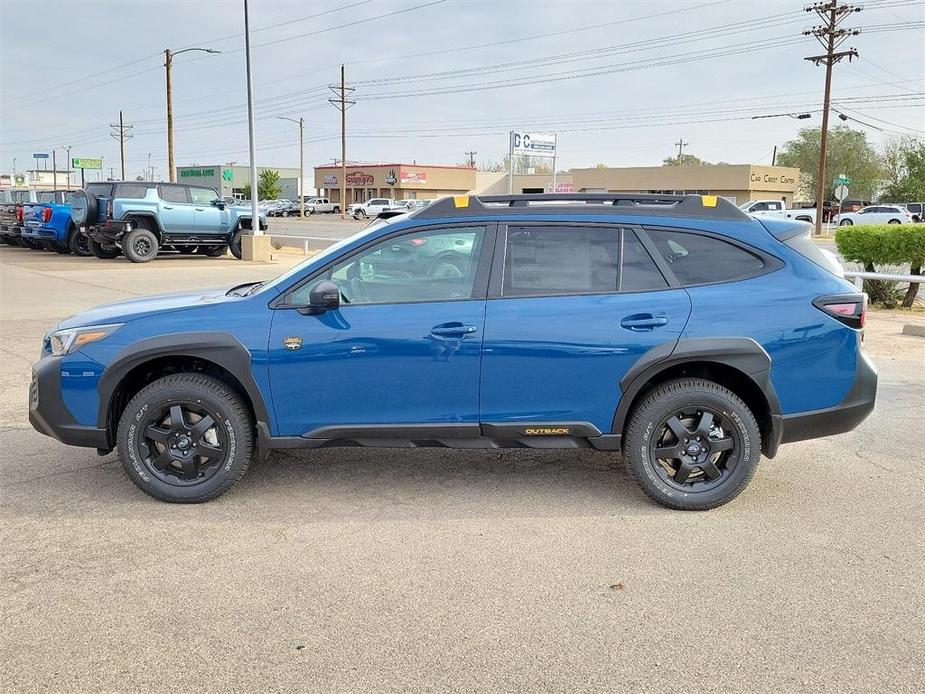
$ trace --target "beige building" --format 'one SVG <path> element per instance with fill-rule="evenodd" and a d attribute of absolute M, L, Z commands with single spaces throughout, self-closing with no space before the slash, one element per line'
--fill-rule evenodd
<path fill-rule="evenodd" d="M 676 194 L 686 193 L 720 195 L 738 204 L 755 199 L 780 199 L 791 207 L 799 182 L 799 169 L 745 164 L 674 167 L 668 166 L 573 169 L 569 172 L 557 174 L 554 188 L 551 174 L 515 174 L 511 191 L 516 194 L 555 192 L 630 192 Z M 456 194 L 503 195 L 509 192 L 508 174 L 504 172 L 481 172 L 469 167 L 407 164 L 372 164 L 348 166 L 346 180 L 348 204 L 376 197 L 399 199 L 431 199 Z M 315 185 L 321 195 L 335 201 L 340 199 L 341 166 L 315 167 Z"/>
<path fill-rule="evenodd" d="M 363 202 L 376 196 L 401 200 L 414 199 L 433 199 L 450 195 L 472 192 L 476 185 L 476 170 L 470 167 L 409 164 L 397 163 L 393 164 L 361 164 L 349 165 L 346 169 L 346 198 L 348 203 Z M 336 202 L 340 202 L 340 188 L 343 171 L 340 165 L 315 166 L 315 186 L 319 191 L 319 195 Z"/>
<path fill-rule="evenodd" d="M 792 205 L 799 182 L 799 170 L 794 168 L 743 164 L 739 165 L 667 166 L 575 169 L 571 171 L 574 189 L 583 192 L 631 192 L 677 194 L 689 193 L 718 195 L 729 199 L 737 205 L 750 200 L 763 199 L 777 199 L 785 201 L 788 207 Z"/>

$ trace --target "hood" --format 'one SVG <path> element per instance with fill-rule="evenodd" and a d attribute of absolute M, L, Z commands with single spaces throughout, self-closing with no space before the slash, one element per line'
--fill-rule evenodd
<path fill-rule="evenodd" d="M 241 301 L 241 296 L 226 296 L 228 288 L 195 292 L 167 294 L 127 300 L 100 306 L 81 312 L 60 322 L 56 329 L 115 323 L 123 323 L 145 317 L 157 313 L 162 313 L 233 301 Z"/>

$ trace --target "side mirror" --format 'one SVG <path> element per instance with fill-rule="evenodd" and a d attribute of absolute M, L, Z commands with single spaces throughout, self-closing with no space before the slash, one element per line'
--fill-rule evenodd
<path fill-rule="evenodd" d="M 218 198 L 220 199 L 215 199 L 212 201 L 212 205 L 217 207 L 218 209 L 222 210 L 225 208 L 226 204 L 225 200 Z"/>
<path fill-rule="evenodd" d="M 335 283 L 329 280 L 322 280 L 315 285 L 311 291 L 309 297 L 309 305 L 303 309 L 299 309 L 306 314 L 319 314 L 329 310 L 335 310 L 339 308 L 340 304 L 340 289 Z"/>

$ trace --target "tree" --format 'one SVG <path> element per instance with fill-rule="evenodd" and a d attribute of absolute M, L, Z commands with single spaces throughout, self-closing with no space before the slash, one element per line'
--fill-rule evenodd
<path fill-rule="evenodd" d="M 260 200 L 273 200 L 278 198 L 282 191 L 279 181 L 279 172 L 271 170 L 263 170 L 258 175 L 258 192 Z M 242 188 L 244 199 L 251 199 L 252 188 L 250 184 L 245 184 Z"/>
<path fill-rule="evenodd" d="M 885 161 L 885 168 L 895 166 L 895 170 L 887 171 L 888 181 L 891 173 L 894 177 L 884 191 L 882 198 L 894 202 L 919 202 L 925 200 L 925 143 L 909 139 L 900 143 L 895 154 L 896 161 Z M 885 158 L 890 159 L 892 154 L 886 153 Z"/>
<path fill-rule="evenodd" d="M 850 197 L 854 199 L 871 200 L 877 191 L 882 175 L 881 158 L 868 142 L 865 134 L 844 125 L 830 129 L 827 142 L 824 193 L 825 200 L 834 200 L 834 178 L 843 173 L 850 178 Z M 818 176 L 818 163 L 821 135 L 821 128 L 808 128 L 800 130 L 797 138 L 784 144 L 777 157 L 777 165 L 798 168 L 801 172 L 799 193 L 804 199 L 811 200 L 815 199 Z"/>
<path fill-rule="evenodd" d="M 607 164 L 603 163 L 596 163 L 594 166 L 595 169 L 604 169 L 608 168 Z"/>
<path fill-rule="evenodd" d="M 552 174 L 552 158 L 542 158 L 530 157 L 522 155 L 515 155 L 514 162 L 514 171 L 515 175 L 525 173 L 527 169 L 534 168 L 534 173 L 541 174 Z M 479 170 L 490 172 L 507 172 L 509 168 L 510 155 L 506 154 L 501 161 L 489 161 L 481 163 Z"/>
<path fill-rule="evenodd" d="M 694 155 L 688 154 L 682 154 L 680 158 L 676 156 L 668 157 L 663 160 L 663 166 L 694 166 L 709 165 L 709 162 L 704 161 Z"/>

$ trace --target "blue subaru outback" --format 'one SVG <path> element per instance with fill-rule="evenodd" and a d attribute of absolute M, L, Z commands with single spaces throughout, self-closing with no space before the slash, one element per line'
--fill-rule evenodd
<path fill-rule="evenodd" d="M 223 494 L 271 449 L 340 446 L 491 448 L 590 448 L 622 453 L 629 471 L 653 500 L 678 509 L 710 509 L 735 498 L 754 475 L 760 456 L 774 457 L 780 444 L 850 431 L 874 408 L 877 374 L 861 347 L 867 298 L 841 277 L 839 264 L 813 245 L 806 223 L 747 216 L 727 201 L 711 196 L 559 194 L 446 198 L 418 211 L 379 221 L 274 280 L 223 290 L 151 297 L 95 308 L 63 321 L 47 335 L 31 383 L 30 421 L 37 430 L 72 445 L 95 447 L 102 454 L 117 448 L 126 474 L 147 494 L 167 502 L 202 502 Z"/>

